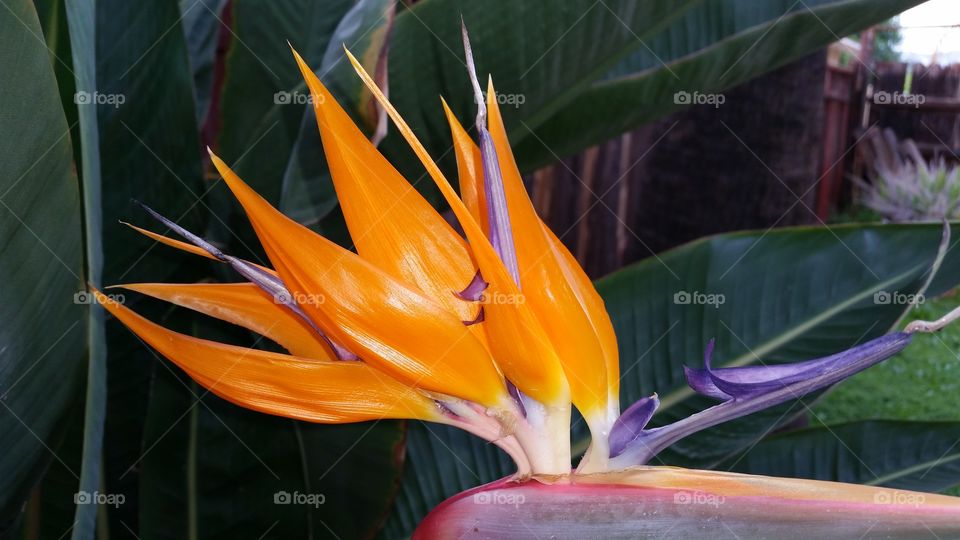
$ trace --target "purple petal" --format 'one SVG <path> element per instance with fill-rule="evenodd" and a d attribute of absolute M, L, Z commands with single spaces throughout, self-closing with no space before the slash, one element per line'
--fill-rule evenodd
<path fill-rule="evenodd" d="M 695 369 L 684 366 L 684 373 L 689 386 L 696 392 L 706 396 L 722 400 L 728 400 L 731 396 L 720 390 L 714 383 L 709 370 L 711 365 L 715 342 L 713 338 L 708 343 L 704 355 L 704 364 L 707 369 Z"/>
<path fill-rule="evenodd" d="M 485 317 L 484 308 L 481 306 L 477 315 L 473 320 L 465 321 L 461 321 L 465 326 L 469 326 L 483 322 Z"/>
<path fill-rule="evenodd" d="M 484 96 L 480 88 L 470 42 L 465 25 L 461 24 L 462 36 L 468 72 L 474 92 L 474 96 L 478 107 L 476 121 L 484 175 L 484 190 L 488 209 L 489 237 L 492 245 L 516 284 L 520 285 L 518 264 L 499 161 L 493 141 L 486 127 L 487 113 Z"/>
<path fill-rule="evenodd" d="M 512 234 L 512 230 L 498 158 L 491 136 L 485 127 L 477 125 L 478 128 L 484 175 L 484 188 L 487 203 L 490 241 L 516 284 L 519 284 L 519 271 L 516 251 Z"/>
<path fill-rule="evenodd" d="M 710 397 L 725 400 L 735 397 L 748 397 L 752 395 L 769 392 L 804 380 L 822 376 L 841 367 L 848 359 L 849 351 L 844 352 L 813 360 L 788 364 L 750 366 L 713 369 L 711 365 L 713 344 L 712 339 L 705 354 L 704 369 L 684 368 L 689 385 L 697 392 Z"/>
<path fill-rule="evenodd" d="M 488 288 L 488 284 L 482 277 L 480 270 L 478 270 L 471 281 L 463 291 L 456 293 L 456 296 L 466 301 L 476 302 L 480 300 L 484 291 Z"/>
<path fill-rule="evenodd" d="M 684 366 L 684 373 L 688 384 L 696 393 L 724 401 L 732 397 L 719 389 L 714 383 L 707 369 L 695 369 Z"/>
<path fill-rule="evenodd" d="M 626 409 L 614 423 L 609 436 L 610 457 L 615 457 L 623 452 L 626 447 L 640 436 L 644 428 L 652 417 L 659 404 L 659 397 L 655 394 L 651 396 L 642 398 Z"/>
<path fill-rule="evenodd" d="M 711 369 L 709 365 L 703 371 L 708 372 L 716 390 L 730 396 L 726 401 L 666 426 L 643 430 L 618 457 L 614 466 L 625 466 L 645 463 L 658 453 L 682 438 L 709 427 L 798 398 L 841 381 L 900 352 L 911 342 L 912 334 L 903 332 L 886 335 L 835 355 L 798 364 L 763 367 Z M 687 370 L 693 373 L 691 386 L 703 386 L 703 375 L 696 370 Z"/>
<path fill-rule="evenodd" d="M 226 257 L 222 251 L 200 237 L 178 225 L 178 224 L 160 214 L 145 204 L 138 200 L 132 199 L 133 203 L 139 206 L 154 218 L 193 244 L 209 253 L 220 260 L 225 261 Z"/>
<path fill-rule="evenodd" d="M 153 217 L 194 245 L 206 251 L 219 260 L 228 264 L 241 275 L 259 287 L 273 297 L 275 302 L 283 304 L 303 318 L 327 343 L 333 350 L 339 360 L 357 360 L 358 356 L 328 337 L 302 310 L 297 304 L 293 296 L 278 277 L 266 271 L 254 264 L 223 253 L 222 251 L 200 237 L 175 223 L 141 202 L 133 200 Z"/>

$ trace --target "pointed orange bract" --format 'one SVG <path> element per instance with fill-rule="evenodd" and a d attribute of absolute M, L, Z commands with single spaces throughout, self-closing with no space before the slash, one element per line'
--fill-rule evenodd
<path fill-rule="evenodd" d="M 443 174 L 406 123 L 352 54 L 346 51 L 348 57 L 370 91 L 383 106 L 441 191 L 462 226 L 483 276 L 489 285 L 485 295 L 488 300 L 484 307 L 486 315 L 484 323 L 494 357 L 508 379 L 526 394 L 544 404 L 569 404 L 569 390 L 555 350 L 520 291 L 514 283 L 484 233 L 456 194 Z"/>
<path fill-rule="evenodd" d="M 481 225 L 482 229 L 489 235 L 489 219 L 487 207 L 485 190 L 483 182 L 482 159 L 480 150 L 463 127 L 456 118 L 446 102 L 441 98 L 442 105 L 451 130 L 452 137 L 458 168 L 459 184 L 462 201 L 476 222 Z"/>
<path fill-rule="evenodd" d="M 506 138 L 499 112 L 494 102 L 489 108 L 491 134 L 500 160 L 512 225 L 515 231 L 525 231 L 514 235 L 520 267 L 521 281 L 532 285 L 533 289 L 524 291 L 550 335 L 563 359 L 574 402 L 583 411 L 600 414 L 607 405 L 618 408 L 619 378 L 619 361 L 615 334 L 601 298 L 576 260 L 536 214 L 524 188 L 510 148 L 501 144 Z M 482 170 L 479 164 L 479 149 L 456 118 L 448 112 L 448 118 L 454 138 L 458 161 L 478 163 L 472 167 L 461 168 L 461 175 L 481 175 L 465 179 L 461 176 L 461 183 L 482 185 Z M 556 289 L 539 285 L 535 279 L 544 279 L 545 272 L 567 302 L 559 302 Z M 564 330 L 565 325 L 578 322 L 589 326 Z M 570 347 L 570 340 L 576 340 L 580 346 Z M 571 358 L 570 352 L 586 356 Z M 542 230 L 542 236 L 535 233 L 538 228 Z M 572 320 L 565 319 L 572 313 Z"/>
<path fill-rule="evenodd" d="M 587 315 L 598 338 L 606 371 L 607 387 L 611 402 L 613 419 L 619 416 L 619 352 L 616 335 L 610 318 L 602 298 L 574 256 L 546 225 L 542 224 L 543 230 L 550 242 L 557 260 Z"/>
<path fill-rule="evenodd" d="M 336 356 L 308 322 L 253 283 L 213 284 L 204 283 L 192 284 L 145 283 L 121 285 L 126 289 L 138 292 L 239 325 L 274 341 L 296 356 L 313 359 L 336 360 Z"/>
<path fill-rule="evenodd" d="M 219 262 L 223 262 L 215 256 L 203 249 L 192 244 L 164 236 L 128 223 L 123 222 L 124 224 L 140 233 L 165 245 L 196 255 L 201 256 Z M 277 274 L 275 270 L 249 261 L 242 261 L 272 275 L 276 276 Z"/>
<path fill-rule="evenodd" d="M 203 257 L 217 261 L 217 258 L 203 249 L 188 243 L 167 237 L 133 225 L 128 223 L 122 222 L 124 224 L 142 234 L 156 241 L 171 247 Z"/>
<path fill-rule="evenodd" d="M 421 195 L 383 156 L 354 123 L 295 50 L 294 55 L 313 97 L 314 107 L 328 165 L 351 236 L 359 255 L 393 276 L 417 287 L 429 297 L 445 306 L 461 320 L 473 320 L 479 307 L 458 297 L 454 293 L 463 290 L 475 275 L 476 270 L 465 242 Z"/>
<path fill-rule="evenodd" d="M 221 160 L 211 153 L 213 162 L 244 209 L 269 257 L 290 292 L 295 295 L 322 295 L 325 303 L 311 302 L 300 305 L 306 314 L 328 335 L 367 361 L 405 383 L 415 387 L 468 400 L 494 408 L 503 406 L 508 398 L 501 377 L 495 368 L 485 347 L 458 318 L 444 307 L 382 271 L 368 261 L 322 237 L 280 213 L 250 188 Z"/>
<path fill-rule="evenodd" d="M 280 416 L 320 423 L 337 423 L 389 418 L 409 418 L 435 421 L 441 417 L 435 403 L 418 392 L 363 363 L 303 359 L 292 356 L 223 344 L 177 333 L 149 321 L 93 289 L 99 303 L 162 355 L 179 366 L 202 385 L 217 395 L 240 406 Z"/>
<path fill-rule="evenodd" d="M 596 312 L 595 305 L 603 303 L 578 264 L 569 265 L 573 258 L 564 256 L 566 249 L 559 241 L 554 242 L 537 214 L 525 188 L 506 135 L 492 82 L 487 91 L 488 129 L 493 140 L 500 166 L 517 254 L 520 276 L 520 287 L 557 350 L 571 388 L 572 402 L 586 416 L 605 415 L 610 396 L 609 384 L 618 382 L 618 368 L 611 373 L 605 346 L 598 332 L 598 326 L 612 328 L 605 311 Z M 616 361 L 615 340 L 612 359 Z"/>

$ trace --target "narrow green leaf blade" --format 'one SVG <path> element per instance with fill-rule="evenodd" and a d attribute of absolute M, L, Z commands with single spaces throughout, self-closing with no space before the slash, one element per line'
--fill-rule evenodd
<path fill-rule="evenodd" d="M 66 4 L 77 93 L 74 97 L 80 122 L 81 179 L 84 201 L 84 230 L 89 280 L 98 287 L 118 283 L 133 271 L 143 281 L 164 280 L 185 258 L 174 253 L 161 263 L 143 262 L 155 243 L 132 232 L 120 222 L 130 220 L 132 198 L 142 200 L 196 229 L 196 208 L 203 208 L 199 142 L 193 100 L 192 80 L 183 33 L 179 31 L 180 12 L 176 3 L 162 0 L 134 3 L 115 0 L 100 0 L 88 2 L 71 1 Z M 100 493 L 116 479 L 101 479 L 102 451 L 108 395 L 106 375 L 111 335 L 105 334 L 103 310 L 95 309 L 91 315 L 82 473 L 79 492 L 90 494 Z M 88 538 L 94 533 L 98 512 L 109 511 L 104 505 L 78 503 L 73 538 Z M 137 442 L 140 434 L 135 431 L 125 441 Z"/>

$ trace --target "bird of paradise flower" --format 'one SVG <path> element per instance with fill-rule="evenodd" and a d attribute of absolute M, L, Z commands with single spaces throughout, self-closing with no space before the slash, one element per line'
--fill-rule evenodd
<path fill-rule="evenodd" d="M 516 461 L 517 474 L 483 489 L 511 489 L 548 509 L 569 497 L 606 506 L 607 519 L 590 518 L 591 505 L 576 504 L 580 510 L 556 512 L 534 524 L 542 533 L 566 535 L 655 532 L 689 519 L 710 519 L 710 509 L 691 505 L 687 514 L 661 506 L 663 497 L 701 494 L 745 501 L 726 510 L 727 527 L 751 526 L 770 518 L 744 509 L 764 508 L 796 521 L 809 508 L 827 508 L 837 513 L 821 533 L 850 532 L 835 523 L 866 511 L 893 532 L 904 519 L 921 516 L 925 528 L 958 532 L 960 505 L 955 498 L 928 496 L 922 509 L 876 505 L 877 488 L 645 466 L 659 451 L 693 432 L 823 389 L 903 350 L 917 331 L 935 331 L 960 315 L 956 312 L 935 323 L 920 322 L 833 356 L 789 365 L 713 369 L 709 343 L 703 368 L 685 370 L 691 388 L 721 403 L 670 425 L 646 428 L 659 403 L 655 394 L 619 411 L 619 355 L 613 326 L 592 283 L 563 244 L 539 218 L 525 190 L 508 141 L 491 80 L 483 95 L 464 29 L 467 64 L 478 106 L 475 143 L 444 101 L 458 166 L 459 196 L 411 130 L 355 58 L 346 52 L 365 85 L 393 120 L 445 198 L 463 232 L 462 237 L 374 147 L 295 50 L 293 54 L 311 92 L 326 158 L 356 253 L 343 248 L 283 215 L 257 194 L 211 151 L 212 162 L 247 214 L 273 268 L 235 258 L 145 206 L 147 212 L 184 238 L 185 242 L 133 227 L 161 243 L 228 264 L 248 281 L 234 284 L 130 284 L 123 287 L 245 327 L 280 344 L 289 354 L 232 346 L 173 332 L 147 320 L 94 289 L 98 302 L 150 345 L 210 391 L 238 405 L 271 414 L 319 423 L 342 423 L 391 418 L 415 419 L 456 426 L 499 446 Z M 421 537 L 458 537 L 465 532 L 499 531 L 506 510 L 493 506 L 462 508 L 470 491 L 443 504 L 421 525 Z M 569 432 L 571 405 L 579 409 L 591 431 L 591 446 L 572 472 Z M 635 517 L 638 503 L 654 515 L 675 519 L 670 526 Z M 806 536 L 820 529 L 810 523 L 797 531 Z M 515 537 L 523 533 L 507 527 L 501 534 Z M 540 482 L 522 482 L 534 475 Z"/>

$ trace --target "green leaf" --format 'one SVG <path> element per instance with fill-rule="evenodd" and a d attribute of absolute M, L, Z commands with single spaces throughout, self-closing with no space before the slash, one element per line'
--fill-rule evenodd
<path fill-rule="evenodd" d="M 134 233 L 119 222 L 130 218 L 130 198 L 141 199 L 189 226 L 197 223 L 195 209 L 202 204 L 201 173 L 191 77 L 183 34 L 169 30 L 179 25 L 180 13 L 175 2 L 157 0 L 134 4 L 117 0 L 100 0 L 96 2 L 68 2 L 67 11 L 77 93 L 74 100 L 78 110 L 82 158 L 81 177 L 84 201 L 84 230 L 89 280 L 97 286 L 116 283 L 132 272 L 145 281 L 164 279 L 176 269 L 183 257 L 172 256 L 163 263 L 141 264 L 155 243 Z M 101 480 L 102 444 L 107 405 L 106 364 L 110 345 L 104 348 L 104 314 L 97 308 L 91 315 L 83 455 L 80 491 L 88 493 L 102 492 L 105 481 Z M 104 507 L 95 504 L 79 504 L 72 537 L 85 539 L 94 533 L 96 513 Z"/>
<path fill-rule="evenodd" d="M 71 135 L 74 157 L 76 161 L 80 153 L 79 127 L 77 106 L 74 100 L 76 89 L 76 83 L 73 70 L 71 48 L 66 11 L 65 0 L 34 0 L 43 31 L 43 35 L 48 49 L 59 89 L 61 101 L 66 115 L 67 122 L 71 127 Z"/>
<path fill-rule="evenodd" d="M 434 96 L 443 95 L 459 118 L 473 118 L 475 106 L 465 73 L 457 14 L 461 12 L 469 28 L 480 75 L 491 74 L 501 96 L 501 107 L 522 170 L 529 170 L 597 143 L 674 110 L 673 94 L 679 90 L 719 92 L 824 46 L 841 36 L 875 23 L 916 4 L 920 0 L 818 0 L 804 3 L 787 0 L 721 0 L 614 2 L 517 3 L 506 0 L 466 3 L 449 0 L 426 0 L 398 14 L 390 52 L 390 96 L 401 113 L 423 139 L 434 156 L 444 156 L 450 166 L 448 128 Z M 396 134 L 384 141 L 383 149 L 408 176 L 421 172 Z"/>
<path fill-rule="evenodd" d="M 526 133 L 523 124 L 557 109 L 640 45 L 637 39 L 659 31 L 699 0 L 633 2 L 625 0 L 606 1 L 574 0 L 556 3 L 491 0 L 484 2 L 467 2 L 452 0 L 427 0 L 399 10 L 391 38 L 388 71 L 391 100 L 437 160 L 449 171 L 456 171 L 448 126 L 439 101 L 442 95 L 460 119 L 474 118 L 476 108 L 465 65 L 460 28 L 461 14 L 468 27 L 481 79 L 490 73 L 506 103 L 502 108 L 506 125 L 517 133 Z M 393 128 L 380 147 L 390 160 L 413 182 L 422 176 L 423 168 Z M 432 198 L 432 184 L 427 181 L 416 185 Z"/>
<path fill-rule="evenodd" d="M 4 281 L 0 317 L 0 434 L 0 536 L 4 536 L 39 473 L 51 462 L 60 459 L 52 449 L 59 445 L 58 424 L 75 393 L 85 354 L 87 308 L 74 298 L 83 288 L 84 276 L 79 191 L 72 163 L 69 130 L 59 96 L 50 57 L 33 4 L 28 0 L 7 1 L 0 11 L 0 66 L 9 83 L 4 85 L 4 97 L 0 102 L 0 127 L 6 135 L 0 139 L 0 272 Z"/>
<path fill-rule="evenodd" d="M 97 94 L 95 61 L 85 52 L 95 50 L 94 12 L 91 5 L 72 2 L 66 6 L 76 89 L 74 100 L 77 106 L 80 140 L 81 183 L 83 198 L 83 237 L 86 248 L 86 268 L 88 281 L 96 284 L 102 280 L 103 274 L 102 182 L 97 123 L 97 107 L 95 103 Z M 89 313 L 87 331 L 87 364 L 80 477 L 77 491 L 78 495 L 98 492 L 101 485 L 102 442 L 106 411 L 106 357 L 104 315 L 101 310 L 94 308 Z M 76 540 L 92 537 L 98 506 L 94 504 L 77 504 L 70 538 Z"/>
<path fill-rule="evenodd" d="M 845 36 L 884 20 L 922 2 L 918 0 L 809 0 L 801 3 L 791 0 L 706 0 L 699 3 L 663 31 L 651 36 L 639 35 L 644 41 L 642 46 L 599 81 L 594 81 L 548 116 L 538 114 L 524 125 L 508 124 L 522 168 L 529 170 L 571 154 L 674 111 L 682 106 L 675 98 L 675 93 L 684 92 L 690 95 L 718 93 L 797 59 Z"/>
<path fill-rule="evenodd" d="M 909 490 L 937 492 L 960 484 L 960 422 L 924 422 L 869 420 L 860 422 L 798 430 L 767 438 L 721 467 L 735 471 L 774 476 L 804 478 L 883 486 Z"/>
<path fill-rule="evenodd" d="M 222 13 L 227 0 L 179 0 L 179 7 L 182 17 L 182 24 L 187 46 L 192 73 L 198 126 L 202 126 L 209 109 L 214 76 L 214 66 L 221 27 Z"/>
<path fill-rule="evenodd" d="M 53 459 L 48 465 L 41 479 L 34 487 L 29 496 L 20 519 L 20 532 L 12 537 L 46 540 L 60 540 L 73 528 L 75 521 L 75 497 L 78 492 L 78 474 L 82 467 L 82 449 L 84 434 L 84 392 L 76 391 L 72 401 L 62 419 L 58 433 L 51 445 L 59 459 Z M 81 389 L 83 381 L 80 379 L 77 390 Z"/>
<path fill-rule="evenodd" d="M 105 265 L 102 278 L 106 284 L 115 284 L 134 272 L 142 280 L 159 280 L 170 274 L 180 261 L 173 256 L 168 264 L 147 263 L 145 253 L 152 250 L 154 242 L 133 233 L 119 221 L 141 215 L 130 203 L 131 197 L 140 200 L 189 227 L 198 228 L 199 210 L 204 209 L 199 141 L 195 119 L 191 73 L 183 34 L 169 29 L 181 19 L 176 3 L 158 0 L 135 5 L 117 0 L 100 0 L 94 3 L 70 2 L 68 6 L 80 111 L 83 166 L 81 178 L 93 209 L 102 208 L 102 215 L 93 214 L 86 217 L 92 224 L 99 220 L 103 227 L 101 246 Z"/>

